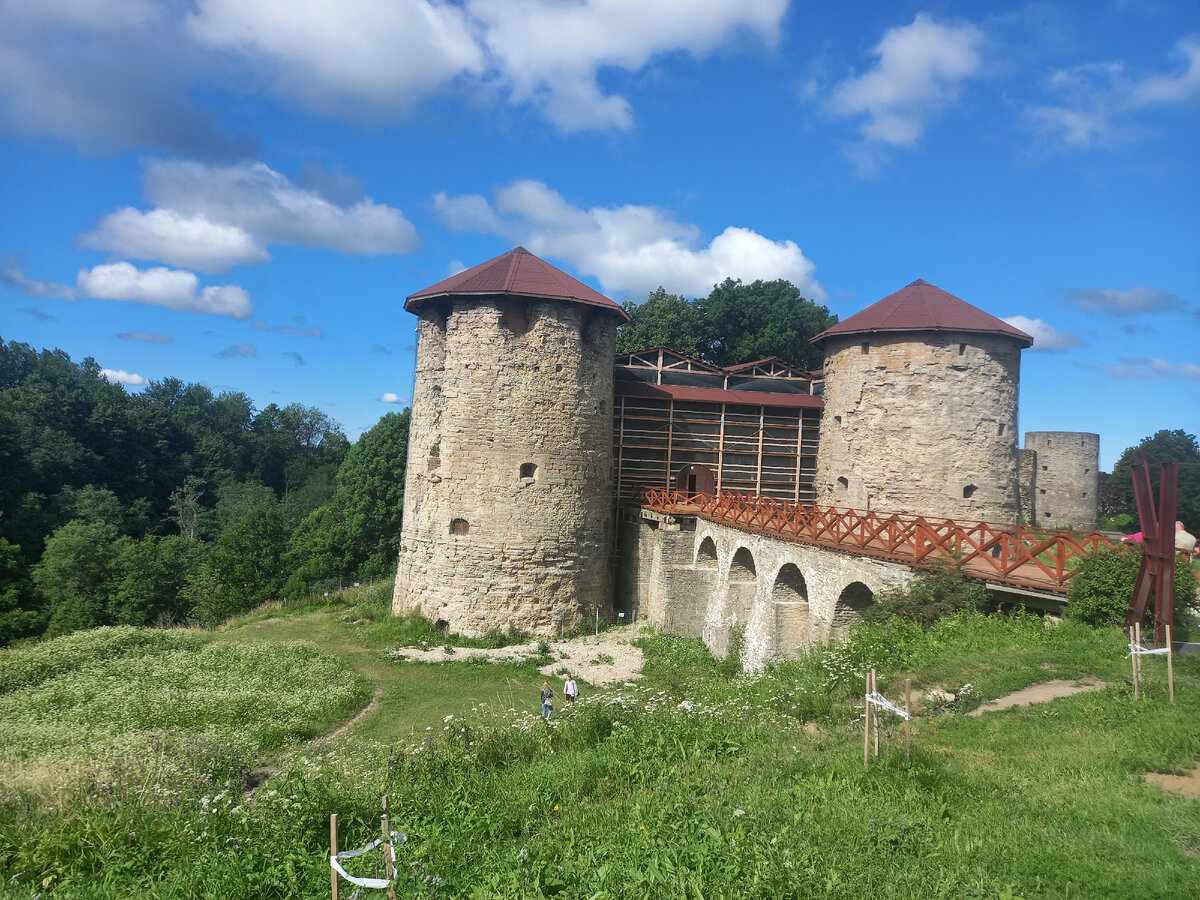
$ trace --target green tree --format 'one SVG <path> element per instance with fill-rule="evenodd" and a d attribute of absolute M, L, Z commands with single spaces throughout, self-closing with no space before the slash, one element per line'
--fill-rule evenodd
<path fill-rule="evenodd" d="M 837 318 L 829 313 L 828 309 L 802 297 L 798 287 L 785 280 L 755 281 L 748 285 L 728 278 L 706 297 L 697 300 L 696 305 L 706 326 L 709 342 L 700 355 L 715 364 L 725 366 L 764 358 L 777 357 L 810 370 L 821 368 L 823 354 L 809 342 L 812 337 L 836 323 Z"/>
<path fill-rule="evenodd" d="M 893 618 L 918 624 L 927 630 L 943 617 L 977 612 L 982 610 L 988 602 L 986 589 L 982 584 L 970 580 L 956 567 L 946 564 L 918 574 L 906 585 L 882 592 L 876 597 L 875 602 L 864 611 L 864 620 L 873 623 Z"/>
<path fill-rule="evenodd" d="M 43 599 L 49 617 L 48 634 L 55 636 L 82 629 L 111 624 L 109 609 L 112 588 L 113 564 L 117 556 L 117 529 L 107 522 L 74 519 L 56 530 L 47 541 L 40 562 L 33 568 L 33 578 Z"/>
<path fill-rule="evenodd" d="M 279 508 L 275 505 L 255 507 L 238 522 L 223 531 L 198 576 L 192 578 L 187 592 L 193 601 L 192 616 L 202 624 L 211 626 L 280 596 L 284 580 L 283 554 L 287 538 Z"/>
<path fill-rule="evenodd" d="M 1184 522 L 1190 532 L 1196 534 L 1200 528 L 1200 447 L 1195 436 L 1178 429 L 1168 430 L 1163 429 L 1144 439 L 1138 444 L 1125 450 L 1114 467 L 1105 485 L 1110 507 L 1137 516 L 1131 473 L 1131 466 L 1144 451 L 1149 463 L 1149 474 L 1157 499 L 1161 474 L 1160 464 L 1171 460 L 1191 464 L 1179 467 L 1177 510 L 1177 518 Z"/>
<path fill-rule="evenodd" d="M 388 413 L 351 448 L 337 473 L 335 498 L 343 516 L 346 539 L 346 555 L 352 570 L 360 574 L 379 576 L 393 572 L 397 563 L 403 507 L 404 489 L 411 410 L 407 408 L 399 413 Z"/>
<path fill-rule="evenodd" d="M 680 295 L 668 294 L 661 285 L 641 304 L 625 301 L 623 307 L 632 318 L 618 330 L 616 349 L 618 353 L 625 353 L 656 346 L 665 346 L 690 356 L 699 356 L 712 341 L 697 306 Z"/>
<path fill-rule="evenodd" d="M 1069 581 L 1068 602 L 1065 613 L 1067 617 L 1094 626 L 1115 626 L 1123 623 L 1134 589 L 1137 575 L 1143 556 L 1142 548 L 1135 544 L 1123 544 L 1114 548 L 1101 550 L 1083 560 L 1078 573 Z M 1195 599 L 1196 581 L 1187 562 L 1181 555 L 1176 558 L 1174 600 L 1177 615 L 1187 609 Z"/>
<path fill-rule="evenodd" d="M 17 639 L 35 634 L 41 630 L 41 618 L 32 605 L 32 592 L 18 548 L 0 537 L 0 646 L 6 645 Z"/>

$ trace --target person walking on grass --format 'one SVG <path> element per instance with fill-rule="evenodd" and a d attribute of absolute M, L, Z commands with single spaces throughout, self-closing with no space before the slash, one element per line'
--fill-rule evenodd
<path fill-rule="evenodd" d="M 563 691 L 568 703 L 568 708 L 572 708 L 579 694 L 578 685 L 570 673 L 567 673 Z"/>
<path fill-rule="evenodd" d="M 544 681 L 541 692 L 542 716 L 547 722 L 551 719 L 553 712 L 553 693 L 548 681 Z"/>

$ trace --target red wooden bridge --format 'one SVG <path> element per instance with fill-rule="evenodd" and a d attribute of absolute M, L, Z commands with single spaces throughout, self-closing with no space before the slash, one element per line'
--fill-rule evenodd
<path fill-rule="evenodd" d="M 971 578 L 1014 587 L 1063 594 L 1081 559 L 1120 541 L 1102 532 L 1061 531 L 1027 526 L 943 519 L 795 503 L 756 495 L 723 492 L 713 495 L 638 487 L 633 493 L 634 504 L 666 514 L 699 517 L 713 522 L 775 538 L 888 560 L 919 568 L 930 567 L 941 561 L 952 562 Z"/>

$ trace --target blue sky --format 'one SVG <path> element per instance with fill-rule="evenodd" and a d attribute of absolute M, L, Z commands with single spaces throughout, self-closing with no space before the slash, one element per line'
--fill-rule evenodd
<path fill-rule="evenodd" d="M 1105 470 L 1125 447 L 1163 427 L 1200 432 L 1200 3 L 1180 2 L 816 3 L 779 0 L 293 0 L 287 4 L 258 0 L 0 0 L 0 336 L 95 359 L 128 387 L 168 376 L 246 392 L 258 404 L 299 402 L 326 410 L 354 437 L 411 396 L 415 320 L 402 310 L 405 295 L 520 244 L 617 299 L 642 299 L 657 286 L 694 297 L 724 278 L 788 278 L 843 318 L 920 277 L 1036 335 L 1022 365 L 1020 429 L 1099 431 Z"/>

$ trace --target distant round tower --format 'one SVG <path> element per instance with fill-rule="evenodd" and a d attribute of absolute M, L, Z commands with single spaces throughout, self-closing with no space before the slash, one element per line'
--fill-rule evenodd
<path fill-rule="evenodd" d="M 1099 435 L 1094 433 L 1066 432 L 1026 432 L 1024 438 L 1025 450 L 1036 454 L 1029 486 L 1032 502 L 1032 521 L 1036 524 L 1055 528 L 1089 530 L 1096 528 L 1098 523 L 1099 463 Z"/>
<path fill-rule="evenodd" d="M 825 388 L 816 477 L 817 503 L 826 505 L 971 520 L 1015 522 L 1018 514 L 1017 415 L 1020 351 L 1033 343 L 1029 335 L 920 279 L 812 338 L 825 352 Z"/>
<path fill-rule="evenodd" d="M 420 317 L 399 562 L 393 612 L 415 609 L 453 631 L 470 635 L 511 626 L 536 634 L 552 634 L 560 621 L 572 624 L 598 604 L 602 611 L 611 606 L 613 365 L 616 327 L 628 318 L 619 305 L 520 247 L 409 296 L 404 308 Z"/>

